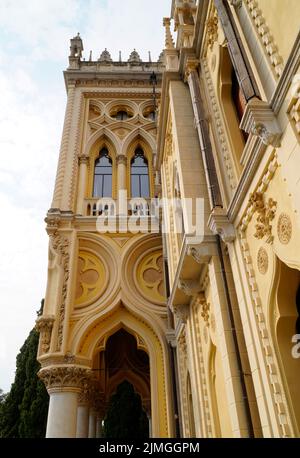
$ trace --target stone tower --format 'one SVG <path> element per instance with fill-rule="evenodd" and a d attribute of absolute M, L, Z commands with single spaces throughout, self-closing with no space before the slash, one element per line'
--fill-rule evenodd
<path fill-rule="evenodd" d="M 156 216 L 152 214 L 150 202 L 160 192 L 158 175 L 153 166 L 156 152 L 157 108 L 159 102 L 163 59 L 156 62 L 143 62 L 135 49 L 126 62 L 114 62 L 106 48 L 96 61 L 82 59 L 83 43 L 79 35 L 71 40 L 69 67 L 64 73 L 68 97 L 53 200 L 46 219 L 49 242 L 49 261 L 47 289 L 43 313 L 36 323 L 41 334 L 38 358 L 42 366 L 39 375 L 45 383 L 50 396 L 47 437 L 98 437 L 110 397 L 123 380 L 129 381 L 141 398 L 143 407 L 149 419 L 149 431 L 154 437 L 172 436 L 172 426 L 170 422 L 169 350 L 165 335 L 167 319 L 163 266 L 162 244 Z"/>

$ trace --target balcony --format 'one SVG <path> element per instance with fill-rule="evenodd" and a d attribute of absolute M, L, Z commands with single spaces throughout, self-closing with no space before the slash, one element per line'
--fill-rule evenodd
<path fill-rule="evenodd" d="M 109 228 L 114 231 L 119 232 L 124 232 L 128 231 L 135 232 L 151 232 L 159 233 L 160 212 L 159 207 L 155 199 L 134 198 L 121 200 L 121 201 L 110 198 L 91 198 L 84 200 L 84 212 L 82 217 L 86 219 L 95 218 L 97 222 L 97 228 Z"/>

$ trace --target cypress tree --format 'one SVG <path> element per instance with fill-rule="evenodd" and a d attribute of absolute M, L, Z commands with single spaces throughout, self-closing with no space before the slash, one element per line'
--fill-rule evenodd
<path fill-rule="evenodd" d="M 109 408 L 104 423 L 104 435 L 108 438 L 112 438 L 138 440 L 142 440 L 149 437 L 149 426 L 147 417 L 142 407 L 141 399 L 139 395 L 135 393 L 133 386 L 129 382 L 125 381 L 119 385 L 115 394 L 111 398 Z"/>
<path fill-rule="evenodd" d="M 15 378 L 10 391 L 5 397 L 0 409 L 0 437 L 13 438 L 40 438 L 45 436 L 49 396 L 43 383 L 38 379 L 37 374 L 41 366 L 36 359 L 39 336 L 38 332 L 33 328 L 25 341 L 16 359 L 16 367 Z"/>

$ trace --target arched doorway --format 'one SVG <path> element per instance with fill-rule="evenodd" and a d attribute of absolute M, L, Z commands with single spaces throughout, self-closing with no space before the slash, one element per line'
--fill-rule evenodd
<path fill-rule="evenodd" d="M 149 423 L 146 412 L 144 411 L 140 395 L 135 392 L 133 385 L 126 380 L 119 384 L 115 393 L 111 396 L 108 408 L 104 422 L 104 432 L 103 437 L 111 438 L 137 440 L 144 440 L 149 438 Z"/>
<path fill-rule="evenodd" d="M 105 347 L 94 357 L 94 370 L 97 381 L 97 388 L 101 393 L 101 399 L 103 399 L 103 405 L 102 416 L 104 420 L 104 427 L 103 434 L 107 437 L 113 437 L 123 439 L 144 439 L 149 437 L 149 419 L 151 415 L 150 374 L 149 355 L 144 351 L 137 348 L 136 338 L 122 327 L 107 339 Z"/>

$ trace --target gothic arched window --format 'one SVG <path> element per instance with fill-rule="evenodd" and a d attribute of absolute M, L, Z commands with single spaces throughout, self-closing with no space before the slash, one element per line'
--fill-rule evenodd
<path fill-rule="evenodd" d="M 149 178 L 148 162 L 144 155 L 143 151 L 140 147 L 137 148 L 133 157 L 131 161 L 131 197 L 142 197 L 146 198 L 150 197 Z"/>
<path fill-rule="evenodd" d="M 112 161 L 109 155 L 107 148 L 105 147 L 101 149 L 98 159 L 95 161 L 94 178 L 93 197 L 112 197 Z"/>

